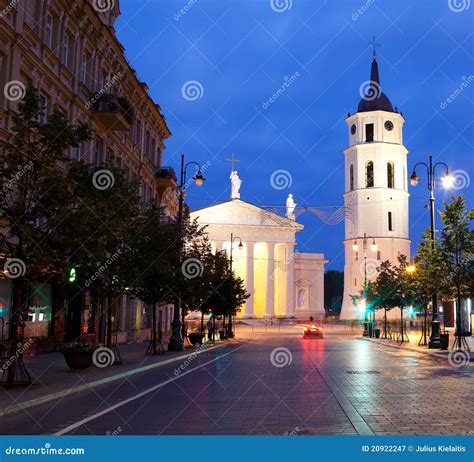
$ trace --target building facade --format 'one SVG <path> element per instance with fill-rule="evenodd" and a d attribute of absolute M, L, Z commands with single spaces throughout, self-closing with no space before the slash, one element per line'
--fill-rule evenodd
<path fill-rule="evenodd" d="M 295 252 L 296 233 L 303 229 L 303 225 L 297 222 L 288 214 L 284 216 L 256 206 L 240 199 L 240 193 L 234 191 L 230 200 L 207 207 L 192 211 L 190 217 L 204 227 L 215 251 L 225 250 L 230 257 L 232 245 L 233 271 L 244 280 L 246 290 L 250 295 L 237 317 L 243 318 L 290 318 L 307 319 L 311 316 L 318 319 L 324 318 L 324 267 L 327 262 L 323 254 Z"/>
<path fill-rule="evenodd" d="M 99 3 L 85 0 L 26 0 L 19 2 L 10 2 L 0 13 L 0 140 L 9 137 L 9 127 L 5 111 L 16 107 L 17 99 L 9 97 L 14 91 L 20 91 L 30 85 L 38 89 L 45 119 L 55 105 L 66 114 L 71 124 L 86 123 L 95 131 L 94 139 L 68 152 L 71 157 L 84 160 L 97 168 L 114 158 L 130 180 L 139 180 L 141 201 L 144 207 L 154 204 L 161 206 L 168 217 L 175 218 L 177 211 L 176 179 L 172 169 L 162 166 L 165 141 L 171 134 L 160 108 L 150 97 L 146 83 L 142 82 L 124 55 L 124 49 L 118 40 L 114 28 L 115 20 L 120 13 L 118 0 L 109 3 L 113 6 L 105 11 L 93 8 Z M 36 284 L 31 287 L 31 307 L 25 332 L 26 336 L 41 338 L 53 337 L 72 341 L 82 334 L 98 329 L 94 321 L 98 315 L 93 299 L 89 293 L 82 291 L 69 295 L 65 309 L 54 308 L 54 288 L 47 284 Z M 114 305 L 114 318 L 118 328 L 119 341 L 145 340 L 149 334 L 151 316 L 147 307 L 137 300 L 124 294 Z M 8 318 L 9 294 L 9 281 L 3 278 L 0 282 L 0 318 Z M 169 330 L 171 307 L 163 307 L 159 318 L 163 320 L 163 330 Z"/>
<path fill-rule="evenodd" d="M 360 102 L 356 113 L 347 117 L 346 121 L 349 131 L 349 147 L 344 150 L 345 162 L 345 183 L 344 202 L 346 207 L 352 211 L 345 220 L 345 240 L 344 293 L 340 319 L 356 319 L 364 316 L 354 305 L 350 295 L 358 295 L 363 288 L 365 280 L 370 281 L 376 277 L 378 267 L 382 261 L 389 260 L 396 265 L 398 256 L 405 255 L 410 259 L 410 243 L 408 232 L 407 156 L 408 151 L 403 144 L 403 125 L 405 121 L 401 113 L 394 109 L 388 98 L 381 90 L 377 61 L 374 53 L 371 66 L 371 74 L 368 90 Z"/>

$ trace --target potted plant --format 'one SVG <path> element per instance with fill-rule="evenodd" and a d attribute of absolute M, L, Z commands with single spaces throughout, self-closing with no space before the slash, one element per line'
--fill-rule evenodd
<path fill-rule="evenodd" d="M 204 336 L 205 335 L 198 331 L 195 331 L 188 334 L 188 338 L 191 344 L 194 345 L 198 344 L 202 344 L 202 343 Z"/>
<path fill-rule="evenodd" d="M 63 353 L 65 360 L 67 364 L 71 369 L 80 370 L 85 369 L 91 366 L 93 359 L 93 353 L 96 348 L 92 343 L 88 342 L 75 342 L 65 345 L 61 345 L 58 349 L 59 352 Z"/>

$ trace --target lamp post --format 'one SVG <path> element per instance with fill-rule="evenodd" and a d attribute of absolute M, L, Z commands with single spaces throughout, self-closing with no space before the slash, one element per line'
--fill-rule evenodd
<path fill-rule="evenodd" d="M 416 186 L 418 183 L 420 178 L 416 175 L 416 168 L 419 166 L 423 166 L 427 169 L 428 183 L 428 188 L 430 195 L 429 201 L 430 215 L 431 244 L 433 250 L 435 245 L 435 211 L 434 204 L 435 200 L 434 195 L 436 167 L 443 166 L 445 170 L 445 174 L 442 178 L 442 183 L 445 188 L 452 186 L 453 181 L 453 177 L 450 175 L 448 166 L 442 162 L 438 162 L 433 165 L 431 154 L 429 157 L 429 163 L 419 162 L 414 166 L 412 174 L 410 178 L 410 182 L 412 186 Z M 428 348 L 440 348 L 440 327 L 438 306 L 437 293 L 432 293 L 432 310 L 431 333 Z"/>
<path fill-rule="evenodd" d="M 230 247 L 230 277 L 232 277 L 233 265 L 233 245 L 236 240 L 240 241 L 238 246 L 241 250 L 243 247 L 242 241 L 240 237 L 236 236 L 234 236 L 232 232 L 231 234 Z M 229 337 L 233 337 L 232 313 L 230 313 L 229 318 L 228 333 Z"/>
<path fill-rule="evenodd" d="M 358 245 L 357 240 L 362 239 L 363 246 L 364 268 L 364 291 L 366 290 L 367 282 L 367 250 L 368 240 L 370 239 L 372 240 L 371 249 L 373 252 L 377 252 L 377 245 L 373 236 L 367 236 L 365 232 L 362 237 L 358 237 L 354 240 L 353 249 L 356 253 L 358 250 Z M 363 336 L 369 336 L 368 321 L 367 312 L 367 308 L 365 308 L 364 313 L 364 329 Z M 365 299 L 365 295 L 364 293 L 364 301 Z"/>
<path fill-rule="evenodd" d="M 181 159 L 180 182 L 178 187 L 179 191 L 179 195 L 178 202 L 179 206 L 178 211 L 178 218 L 177 222 L 178 226 L 178 237 L 179 241 L 178 256 L 178 263 L 182 264 L 183 232 L 183 228 L 182 224 L 183 220 L 183 213 L 184 195 L 186 187 L 186 170 L 189 165 L 194 165 L 196 168 L 196 172 L 193 178 L 196 185 L 201 186 L 205 179 L 202 174 L 201 165 L 192 161 L 185 164 L 184 155 L 182 155 Z M 181 297 L 178 295 L 175 302 L 172 325 L 172 333 L 168 347 L 169 351 L 184 351 L 184 340 L 182 336 L 181 329 L 182 325 L 180 317 L 181 309 Z"/>

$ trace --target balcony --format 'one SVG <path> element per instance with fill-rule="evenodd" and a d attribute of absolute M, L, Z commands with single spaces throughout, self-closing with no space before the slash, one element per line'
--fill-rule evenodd
<path fill-rule="evenodd" d="M 104 129 L 109 130 L 126 131 L 130 129 L 133 119 L 133 115 L 129 105 L 125 98 L 110 94 L 104 94 L 100 95 L 96 94 L 91 98 L 93 115 L 94 120 L 100 124 Z"/>
<path fill-rule="evenodd" d="M 172 167 L 166 167 L 162 166 L 156 168 L 155 173 L 156 182 L 159 189 L 165 189 L 169 187 L 177 187 L 177 180 L 175 172 Z"/>

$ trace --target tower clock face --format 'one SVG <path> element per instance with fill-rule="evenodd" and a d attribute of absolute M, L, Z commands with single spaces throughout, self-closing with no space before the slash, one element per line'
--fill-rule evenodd
<path fill-rule="evenodd" d="M 393 128 L 393 123 L 389 120 L 385 122 L 384 126 L 386 130 L 391 131 Z"/>
<path fill-rule="evenodd" d="M 353 136 L 356 132 L 356 126 L 354 123 L 351 127 L 350 131 Z"/>

